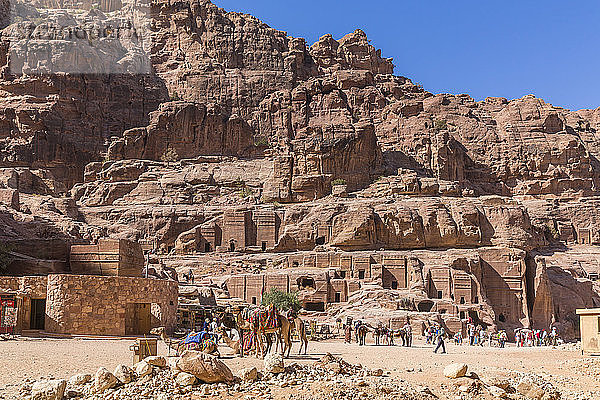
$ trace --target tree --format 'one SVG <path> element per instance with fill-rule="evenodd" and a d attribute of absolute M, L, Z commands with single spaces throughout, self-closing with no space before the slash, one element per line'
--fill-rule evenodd
<path fill-rule="evenodd" d="M 271 290 L 263 295 L 262 301 L 262 305 L 268 306 L 269 305 L 275 305 L 276 308 L 281 311 L 286 311 L 292 309 L 295 311 L 299 311 L 302 307 L 298 299 L 296 292 L 292 292 L 288 293 L 281 291 L 273 287 Z"/>

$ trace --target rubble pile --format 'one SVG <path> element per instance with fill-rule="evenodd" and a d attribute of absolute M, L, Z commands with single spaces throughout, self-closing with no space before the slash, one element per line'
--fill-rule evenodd
<path fill-rule="evenodd" d="M 457 363 L 446 366 L 444 370 L 444 375 L 451 380 L 449 385 L 443 384 L 442 388 L 456 394 L 456 399 L 480 399 L 489 397 L 497 399 L 527 399 L 540 400 L 589 399 L 593 397 L 587 397 L 583 392 L 571 393 L 564 397 L 550 381 L 551 376 L 543 376 L 539 374 L 510 371 L 504 371 L 496 373 L 488 373 L 481 377 L 473 371 L 468 372 L 468 368 L 466 364 Z"/>
<path fill-rule="evenodd" d="M 311 365 L 292 363 L 277 373 L 267 372 L 267 366 L 274 364 L 270 353 L 264 360 L 265 368 L 259 371 L 254 367 L 241 369 L 235 377 L 224 363 L 213 357 L 200 357 L 198 352 L 187 352 L 181 357 L 149 357 L 131 368 L 124 365 L 118 365 L 112 373 L 105 368 L 100 368 L 94 375 L 78 374 L 67 380 L 46 378 L 34 382 L 28 381 L 22 385 L 19 398 L 26 400 L 61 400 L 65 399 L 106 400 L 135 399 L 169 399 L 180 400 L 194 398 L 249 398 L 274 399 L 287 390 L 292 392 L 286 398 L 332 398 L 358 399 L 367 398 L 425 400 L 436 398 L 428 388 L 413 387 L 401 379 L 393 378 L 380 369 L 374 370 L 351 364 L 339 357 L 327 354 Z M 189 371 L 203 369 L 203 380 Z M 207 376 L 208 365 L 215 365 L 219 365 Z M 196 360 L 192 366 L 189 360 Z M 181 362 L 184 357 L 188 363 Z"/>

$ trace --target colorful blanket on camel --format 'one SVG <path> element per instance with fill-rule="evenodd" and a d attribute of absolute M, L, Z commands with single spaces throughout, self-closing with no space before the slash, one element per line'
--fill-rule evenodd
<path fill-rule="evenodd" d="M 269 305 L 271 306 L 257 308 L 251 312 L 250 316 L 249 321 L 253 326 L 257 327 L 261 326 L 265 329 L 275 329 L 279 328 L 279 320 L 278 318 L 279 314 L 277 308 L 273 305 Z"/>

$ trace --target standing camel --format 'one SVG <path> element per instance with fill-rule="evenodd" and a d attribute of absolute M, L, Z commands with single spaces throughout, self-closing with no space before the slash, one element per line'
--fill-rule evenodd
<path fill-rule="evenodd" d="M 298 353 L 299 354 L 301 353 L 303 345 L 304 347 L 304 354 L 307 354 L 308 342 L 308 338 L 307 338 L 305 322 L 299 317 L 294 318 L 294 324 L 295 328 L 300 340 L 300 347 Z M 288 357 L 289 355 L 289 350 L 288 352 Z M 290 347 L 291 349 L 291 345 L 290 343 Z"/>
<path fill-rule="evenodd" d="M 283 355 L 291 349 L 291 324 L 287 318 L 279 313 L 275 307 L 271 306 L 267 312 L 264 308 L 258 308 L 251 311 L 249 322 L 249 327 L 252 334 L 256 341 L 256 354 L 260 354 L 259 358 L 264 358 L 266 352 L 270 350 L 272 343 L 270 335 L 276 334 L 276 352 L 281 343 Z M 273 314 L 277 320 L 276 326 L 270 327 L 267 320 L 269 312 Z"/>

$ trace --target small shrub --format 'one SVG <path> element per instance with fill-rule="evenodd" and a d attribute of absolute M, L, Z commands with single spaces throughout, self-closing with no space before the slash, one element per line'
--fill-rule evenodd
<path fill-rule="evenodd" d="M 331 182 L 332 186 L 346 185 L 346 181 L 343 179 L 336 179 Z"/>
<path fill-rule="evenodd" d="M 295 311 L 299 311 L 302 307 L 298 299 L 296 292 L 292 292 L 288 293 L 281 291 L 273 287 L 271 290 L 263 295 L 262 301 L 262 305 L 266 306 L 270 305 L 274 305 L 280 311 L 287 311 L 291 309 Z"/>
<path fill-rule="evenodd" d="M 447 128 L 447 124 L 446 120 L 436 120 L 434 123 L 434 129 L 439 132 L 439 131 L 446 130 Z"/>
<path fill-rule="evenodd" d="M 247 187 L 242 187 L 239 192 L 239 196 L 242 198 L 245 198 L 252 197 L 254 194 L 253 190 Z"/>
<path fill-rule="evenodd" d="M 179 157 L 176 151 L 172 148 L 167 148 L 161 157 L 161 161 L 167 163 L 173 162 L 177 161 Z"/>
<path fill-rule="evenodd" d="M 262 138 L 257 138 L 254 143 L 256 147 L 269 147 L 270 145 L 269 140 L 265 137 L 260 137 Z"/>
<path fill-rule="evenodd" d="M 547 235 L 550 239 L 557 240 L 560 238 L 560 234 L 559 232 L 554 225 L 555 224 L 549 223 L 550 224 L 546 225 L 546 229 Z"/>
<path fill-rule="evenodd" d="M 180 101 L 181 99 L 178 93 L 176 92 L 175 92 L 170 96 L 170 100 L 173 101 Z"/>

